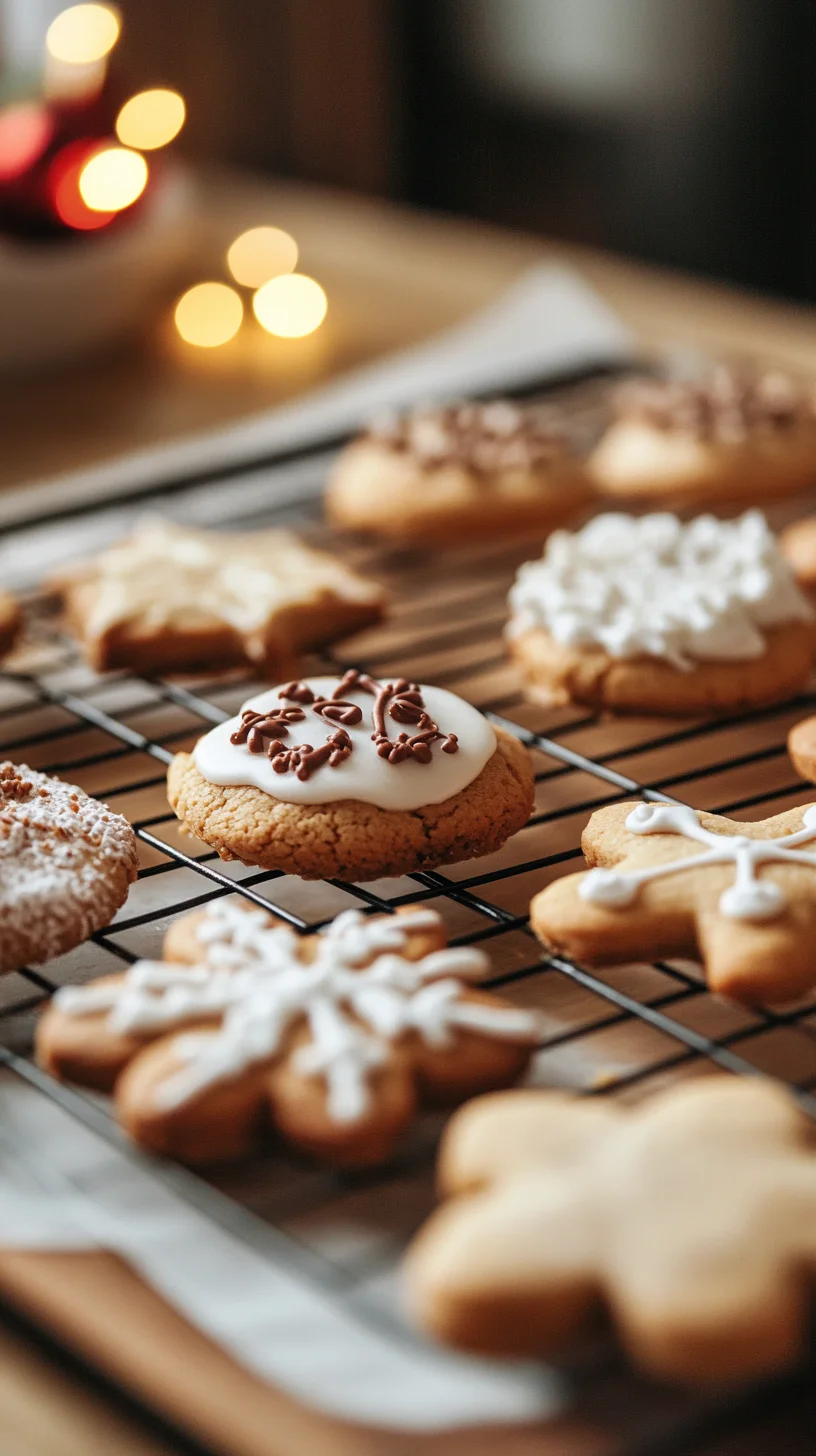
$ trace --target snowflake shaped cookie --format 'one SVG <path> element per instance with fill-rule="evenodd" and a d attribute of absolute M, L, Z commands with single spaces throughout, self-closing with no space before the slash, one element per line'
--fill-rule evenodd
<path fill-rule="evenodd" d="M 793 809 L 758 823 L 740 823 L 683 806 L 642 803 L 607 806 L 593 815 L 582 839 L 590 871 L 554 882 L 534 899 L 531 910 L 533 928 L 547 946 L 585 962 L 603 964 L 661 956 L 700 954 L 711 989 L 749 1002 L 782 1001 L 801 995 L 816 984 L 812 945 L 816 927 L 816 805 Z"/>
<path fill-rule="evenodd" d="M 119 1117 L 136 1142 L 193 1161 L 236 1154 L 251 1146 L 263 1121 L 270 1121 L 294 1144 L 339 1164 L 364 1165 L 386 1157 L 410 1121 L 419 1102 L 451 1103 L 482 1089 L 512 1083 L 527 1064 L 538 1030 L 537 1017 L 466 984 L 487 975 L 490 963 L 478 949 L 448 947 L 436 912 L 412 906 L 394 916 L 368 918 L 358 911 L 344 913 L 317 935 L 303 938 L 265 912 L 226 903 L 178 921 L 166 942 L 164 962 L 138 961 L 123 974 L 60 991 L 39 1026 L 38 1056 L 51 1071 L 89 1085 L 114 1088 Z"/>
<path fill-rule="evenodd" d="M 482 1098 L 457 1113 L 443 1141 L 439 1182 L 449 1201 L 422 1230 L 409 1253 L 406 1280 L 410 1301 L 420 1321 L 449 1343 L 488 1354 L 549 1356 L 587 1327 L 603 1306 L 611 1311 L 630 1354 L 653 1375 L 704 1382 L 745 1379 L 777 1371 L 805 1348 L 816 1241 L 816 1166 L 813 1125 L 780 1087 L 769 1082 L 721 1077 L 684 1084 L 630 1110 L 609 1100 L 576 1100 L 557 1093 L 522 1091 Z"/>

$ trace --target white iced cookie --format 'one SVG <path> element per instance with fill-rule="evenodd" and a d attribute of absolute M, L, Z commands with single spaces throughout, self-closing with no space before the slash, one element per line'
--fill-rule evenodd
<path fill-rule="evenodd" d="M 306 877 L 374 878 L 489 853 L 524 824 L 532 806 L 532 772 L 526 750 L 514 737 L 494 729 L 478 711 L 448 691 L 401 680 L 380 682 L 353 669 L 340 678 L 321 677 L 289 683 L 250 699 L 239 715 L 205 734 L 191 755 L 177 754 L 168 777 L 170 803 L 185 824 L 224 857 L 294 872 Z"/>
<path fill-rule="evenodd" d="M 574 700 L 621 708 L 683 713 L 775 700 L 798 688 L 810 670 L 816 638 L 814 609 L 795 582 L 793 574 L 763 516 L 755 510 L 730 523 L 705 515 L 685 524 L 667 512 L 636 518 L 618 513 L 599 516 L 578 533 L 557 532 L 550 539 L 540 560 L 522 566 L 510 594 L 509 643 L 535 695 L 554 701 Z"/>

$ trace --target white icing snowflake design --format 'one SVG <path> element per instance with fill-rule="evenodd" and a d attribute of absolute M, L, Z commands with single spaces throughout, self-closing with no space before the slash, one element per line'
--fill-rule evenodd
<path fill-rule="evenodd" d="M 803 828 L 778 839 L 753 839 L 743 835 L 728 835 L 711 832 L 703 827 L 696 812 L 688 806 L 641 804 L 634 808 L 625 821 L 626 829 L 635 834 L 679 834 L 707 847 L 702 854 L 625 871 L 596 868 L 589 871 L 579 886 L 579 894 L 584 899 L 604 906 L 625 908 L 634 902 L 641 887 L 648 882 L 687 870 L 731 862 L 735 867 L 735 881 L 720 896 L 719 907 L 722 914 L 738 920 L 761 921 L 773 918 L 783 910 L 787 902 L 779 884 L 757 878 L 757 870 L 764 863 L 781 863 L 806 865 L 816 870 L 816 854 L 801 851 L 798 846 L 816 840 L 816 805 L 809 806 L 803 817 Z"/>
<path fill-rule="evenodd" d="M 290 1031 L 299 1020 L 307 1023 L 312 1038 L 294 1053 L 292 1066 L 299 1072 L 325 1079 L 329 1117 L 342 1124 L 356 1121 L 370 1106 L 369 1073 L 387 1061 L 391 1043 L 413 1030 L 430 1046 L 445 1047 L 458 1027 L 503 1040 L 534 1041 L 538 1023 L 532 1012 L 475 1004 L 461 998 L 465 981 L 481 979 L 489 970 L 488 957 L 473 948 L 445 948 L 412 962 L 398 952 L 406 947 L 408 932 L 439 925 L 435 912 L 422 910 L 392 919 L 369 919 L 357 911 L 346 912 L 308 942 L 284 926 L 269 926 L 263 913 L 222 906 L 204 920 L 196 932 L 205 947 L 203 963 L 193 966 L 151 961 L 137 961 L 118 984 L 62 989 L 56 997 L 60 1010 L 74 1017 L 108 1012 L 107 1029 L 120 1034 L 147 1034 L 174 1029 L 207 1016 L 222 1016 L 221 1025 L 213 1032 L 192 1031 L 176 1039 L 173 1052 L 184 1065 L 156 1088 L 157 1105 L 168 1110 L 181 1105 L 215 1084 L 234 1079 L 255 1064 L 286 1054 Z M 305 943 L 314 951 L 311 961 L 300 958 Z"/>

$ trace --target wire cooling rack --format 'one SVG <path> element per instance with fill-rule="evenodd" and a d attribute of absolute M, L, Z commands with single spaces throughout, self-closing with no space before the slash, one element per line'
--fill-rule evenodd
<path fill-rule="evenodd" d="M 784 746 L 789 727 L 816 706 L 816 692 L 735 718 L 682 722 L 632 717 L 609 720 L 579 709 L 548 710 L 525 701 L 502 647 L 506 592 L 518 563 L 538 551 L 533 545 L 461 548 L 439 559 L 414 550 L 380 550 L 327 536 L 310 504 L 284 512 L 259 509 L 230 523 L 244 529 L 296 519 L 310 540 L 339 551 L 357 568 L 383 580 L 394 597 L 391 618 L 338 652 L 307 664 L 309 671 L 338 671 L 354 664 L 382 678 L 405 676 L 444 686 L 465 697 L 530 748 L 536 771 L 536 806 L 528 825 L 495 855 L 435 871 L 369 884 L 315 883 L 221 861 L 205 845 L 182 836 L 165 798 L 165 770 L 174 753 L 238 709 L 257 683 L 238 673 L 190 681 L 92 673 L 40 598 L 32 597 L 28 642 L 0 679 L 0 755 L 67 778 L 127 816 L 139 837 L 142 869 L 127 903 L 110 927 L 43 969 L 25 969 L 0 980 L 0 1060 L 112 1138 L 115 1127 L 98 1103 L 74 1097 L 30 1065 L 35 1014 L 55 988 L 116 970 L 142 956 L 156 957 L 172 919 L 232 892 L 271 910 L 302 931 L 313 931 L 345 907 L 384 911 L 418 900 L 439 910 L 454 944 L 482 944 L 493 962 L 492 984 L 517 1005 L 540 1010 L 546 1030 L 532 1067 L 531 1081 L 590 1094 L 636 1098 L 669 1080 L 715 1072 L 781 1077 L 816 1117 L 816 999 L 789 1008 L 739 1007 L 710 996 L 697 964 L 672 960 L 593 971 L 542 953 L 526 922 L 529 900 L 546 882 L 581 865 L 580 836 L 590 812 L 602 804 L 634 797 L 684 803 L 742 818 L 765 817 L 811 797 L 792 771 Z M 394 1291 L 401 1250 L 433 1205 L 432 1167 L 438 1119 L 423 1120 L 397 1160 L 379 1173 L 355 1176 L 318 1171 L 279 1151 L 211 1179 L 179 1170 L 175 1189 L 209 1215 L 247 1236 L 247 1215 L 286 1238 L 294 1265 L 376 1322 L 384 1338 L 407 1338 Z M 619 1430 L 622 1451 L 702 1451 L 722 1408 L 655 1394 L 615 1365 L 616 1410 L 623 1390 L 639 1392 Z M 609 1355 L 575 1380 L 576 1402 L 610 1382 Z M 729 1420 L 755 1408 L 756 1393 L 727 1408 Z"/>

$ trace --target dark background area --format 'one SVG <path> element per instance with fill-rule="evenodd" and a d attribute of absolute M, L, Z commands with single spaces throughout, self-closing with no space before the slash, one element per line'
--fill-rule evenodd
<path fill-rule="evenodd" d="M 816 299 L 816 2 L 810 0 L 343 0 L 123 0 L 133 80 L 178 85 L 190 102 L 186 148 L 202 156 L 369 192 L 615 250 L 797 299 Z"/>

